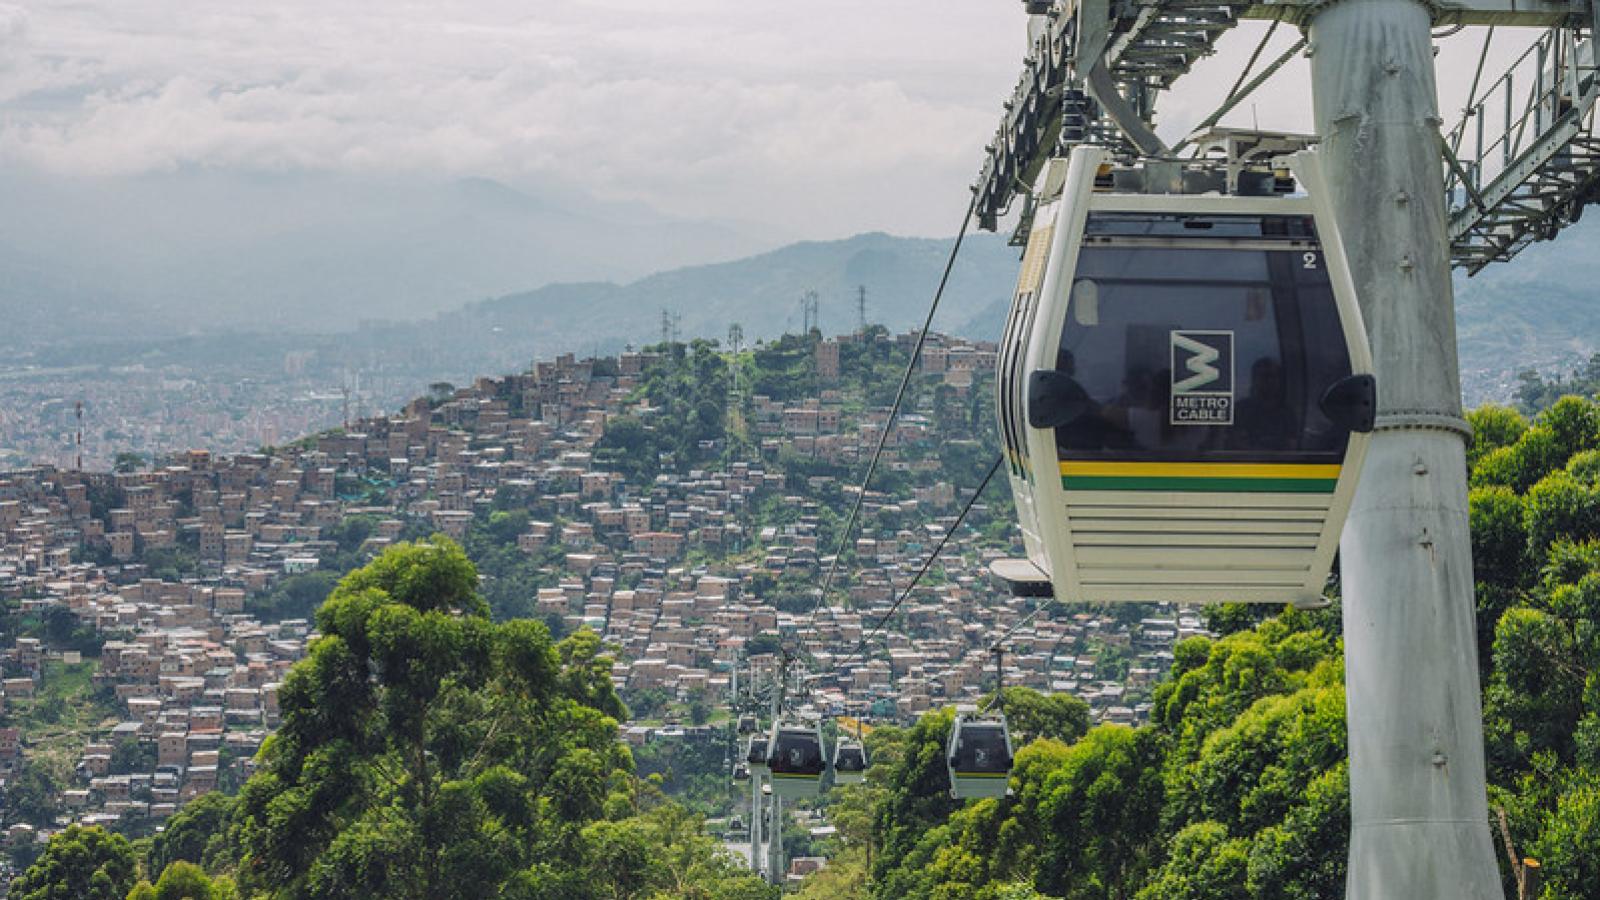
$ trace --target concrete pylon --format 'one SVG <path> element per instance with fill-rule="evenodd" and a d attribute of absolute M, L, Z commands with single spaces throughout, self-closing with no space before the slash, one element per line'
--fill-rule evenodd
<path fill-rule="evenodd" d="M 1464 451 L 1468 428 L 1462 418 L 1429 8 L 1417 0 L 1337 0 L 1317 11 L 1309 24 L 1314 104 L 1323 164 L 1373 349 L 1380 413 L 1341 545 L 1352 819 L 1346 900 L 1504 900 L 1488 824 Z"/>

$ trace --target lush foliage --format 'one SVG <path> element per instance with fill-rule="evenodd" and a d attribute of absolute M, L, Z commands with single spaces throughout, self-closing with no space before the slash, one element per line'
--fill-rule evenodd
<path fill-rule="evenodd" d="M 692 897 L 704 900 L 769 900 L 773 891 L 720 855 L 697 817 L 634 776 L 631 754 L 618 739 L 617 720 L 627 714 L 610 683 L 611 664 L 594 633 L 583 631 L 557 643 L 538 621 L 491 622 L 476 571 L 460 547 L 442 538 L 425 543 L 397 545 L 342 579 L 316 614 L 320 637 L 285 679 L 280 695 L 283 725 L 260 750 L 257 771 L 236 798 L 210 794 L 187 805 L 148 845 L 143 867 L 147 880 L 136 885 L 135 853 L 122 837 L 76 828 L 56 838 L 11 894 L 37 900 L 71 897 L 218 900 L 236 898 L 519 898 L 547 898 Z"/>
<path fill-rule="evenodd" d="M 98 827 L 86 828 L 71 826 L 51 839 L 43 855 L 12 883 L 8 897 L 12 900 L 122 900 L 134 885 L 136 876 L 136 855 L 127 839 Z"/>
<path fill-rule="evenodd" d="M 1558 375 L 1546 381 L 1536 370 L 1530 369 L 1519 372 L 1516 396 L 1517 402 L 1522 411 L 1531 414 L 1541 411 L 1566 394 L 1592 397 L 1600 393 L 1600 353 L 1595 353 L 1588 361 L 1574 369 L 1564 377 Z"/>
<path fill-rule="evenodd" d="M 837 804 L 850 817 L 863 803 L 872 826 L 850 843 L 871 853 L 870 883 L 835 877 L 846 896 L 995 900 L 1011 896 L 1201 900 L 1332 898 L 1343 894 L 1349 823 L 1342 651 L 1337 607 L 1320 613 L 1287 612 L 1264 619 L 1243 607 L 1220 608 L 1209 618 L 1220 638 L 1187 640 L 1176 647 L 1173 672 L 1155 691 L 1150 725 L 1137 729 L 1101 725 L 1085 734 L 1041 736 L 1018 751 L 1010 797 L 960 805 L 948 799 L 941 750 L 951 722 L 948 711 L 926 715 L 911 729 L 874 734 L 893 758 L 853 800 Z M 1600 517 L 1600 404 L 1566 396 L 1529 422 L 1514 410 L 1490 407 L 1473 412 L 1470 506 L 1492 804 L 1505 811 L 1517 853 L 1541 861 L 1543 900 L 1600 899 Z M 1021 717 L 1027 705 L 1008 696 L 1008 708 Z"/>

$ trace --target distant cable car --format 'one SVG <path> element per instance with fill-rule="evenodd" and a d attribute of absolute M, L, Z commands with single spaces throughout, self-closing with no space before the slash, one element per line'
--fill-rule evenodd
<path fill-rule="evenodd" d="M 1106 190 L 1103 148 L 1081 147 L 1049 164 L 997 362 L 997 412 L 1028 559 L 997 561 L 992 570 L 1017 592 L 1075 601 L 1320 602 L 1375 415 L 1375 389 L 1366 334 L 1315 154 L 1298 153 L 1292 165 L 1306 196 L 1171 194 Z"/>
<path fill-rule="evenodd" d="M 753 735 L 747 744 L 746 753 L 746 763 L 751 773 L 757 776 L 765 776 L 768 772 L 767 762 L 768 752 L 768 738 L 760 735 Z"/>
<path fill-rule="evenodd" d="M 774 725 L 768 744 L 768 770 L 775 795 L 788 799 L 820 796 L 822 776 L 827 766 L 820 725 L 806 725 L 795 722 Z"/>
<path fill-rule="evenodd" d="M 951 730 L 946 753 L 952 797 L 959 799 L 1003 797 L 1007 794 L 1013 755 L 1009 731 L 1003 713 L 988 715 L 958 715 Z"/>
<path fill-rule="evenodd" d="M 739 717 L 737 727 L 737 732 L 742 735 L 747 735 L 755 733 L 758 729 L 758 724 L 756 716 L 748 714 Z"/>
<path fill-rule="evenodd" d="M 732 776 L 733 780 L 739 782 L 746 782 L 750 780 L 751 776 L 749 765 L 741 761 L 734 766 Z"/>
<path fill-rule="evenodd" d="M 844 785 L 864 783 L 868 762 L 864 747 L 857 741 L 841 738 L 836 747 L 833 760 L 834 778 L 836 784 Z"/>

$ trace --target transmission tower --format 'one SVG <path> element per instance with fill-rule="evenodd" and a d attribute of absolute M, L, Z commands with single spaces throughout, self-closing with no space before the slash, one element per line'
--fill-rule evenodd
<path fill-rule="evenodd" d="M 660 324 L 661 340 L 662 344 L 673 344 L 679 342 L 680 332 L 681 313 L 662 307 Z"/>
<path fill-rule="evenodd" d="M 1243 160 L 1266 160 L 1317 144 L 1372 345 L 1379 387 L 1379 418 L 1341 545 L 1352 823 L 1347 886 L 1349 900 L 1499 900 L 1503 897 L 1488 824 L 1464 460 L 1468 429 L 1462 415 L 1450 269 L 1475 273 L 1555 234 L 1600 197 L 1600 135 L 1595 135 L 1595 101 L 1600 95 L 1593 6 L 1552 0 L 1467 0 L 1443 5 L 1420 0 L 1291 0 L 1268 4 L 1210 0 L 1153 0 L 1131 15 L 1109 0 L 1025 0 L 1030 51 L 975 186 L 974 219 L 990 231 L 1021 197 L 1015 243 L 1030 232 L 1034 183 L 1045 162 L 1081 142 L 1108 146 L 1121 161 L 1174 160 L 1183 149 L 1225 164 L 1232 185 Z M 1186 139 L 1169 147 L 1151 125 L 1159 97 L 1246 17 L 1274 23 L 1214 112 Z M 1315 137 L 1214 127 L 1302 51 L 1311 61 Z M 1434 42 L 1475 26 L 1488 26 L 1461 122 L 1441 136 L 1435 86 Z M 1518 28 L 1543 31 L 1499 79 L 1483 77 L 1493 37 Z M 1275 56 L 1263 55 L 1279 22 L 1298 27 L 1304 36 Z"/>
<path fill-rule="evenodd" d="M 867 317 L 866 313 L 867 305 L 867 288 L 863 285 L 859 285 L 857 291 L 856 305 L 857 307 L 857 333 L 864 335 L 867 329 Z"/>
<path fill-rule="evenodd" d="M 814 330 L 820 330 L 818 309 L 819 305 L 819 297 L 816 291 L 810 290 L 803 295 L 801 302 L 803 318 L 803 334 L 809 334 Z"/>

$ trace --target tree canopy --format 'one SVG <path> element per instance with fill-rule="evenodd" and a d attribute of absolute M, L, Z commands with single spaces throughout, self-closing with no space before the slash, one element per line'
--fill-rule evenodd
<path fill-rule="evenodd" d="M 99 827 L 82 827 L 74 825 L 52 837 L 42 855 L 19 877 L 12 882 L 8 896 L 14 900 L 123 900 L 136 882 L 136 857 L 128 839 Z"/>
<path fill-rule="evenodd" d="M 315 615 L 320 634 L 280 687 L 281 728 L 261 747 L 255 773 L 235 799 L 213 794 L 190 803 L 150 843 L 145 869 L 157 880 L 136 885 L 130 850 L 107 898 L 223 900 L 239 897 L 457 900 L 679 896 L 718 900 L 768 899 L 772 890 L 721 856 L 697 818 L 634 777 L 632 755 L 618 739 L 617 721 L 627 714 L 610 681 L 611 664 L 597 635 L 583 630 L 557 643 L 540 621 L 491 622 L 475 568 L 458 545 L 438 537 L 425 543 L 396 545 L 341 580 Z M 32 900 L 85 894 L 23 895 Z M 41 859 L 42 873 L 60 867 Z"/>
<path fill-rule="evenodd" d="M 1342 650 L 1337 605 L 1319 613 L 1227 607 L 1208 617 L 1222 636 L 1186 639 L 1174 648 L 1174 668 L 1154 690 L 1150 723 L 1138 729 L 1103 725 L 1084 732 L 1022 724 L 1044 701 L 1007 693 L 1006 709 L 1034 738 L 1017 752 L 1010 797 L 958 804 L 948 799 L 939 753 L 951 719 L 949 710 L 926 714 L 913 728 L 873 735 L 902 751 L 883 759 L 868 794 L 873 828 L 854 843 L 879 846 L 869 886 L 850 896 L 992 900 L 1015 895 L 1094 900 L 1240 900 L 1263 897 L 1311 900 L 1342 895 L 1348 847 L 1349 807 Z M 1540 900 L 1600 899 L 1600 626 L 1600 403 L 1570 395 L 1541 402 L 1544 411 L 1530 421 L 1514 410 L 1490 407 L 1471 413 L 1475 436 L 1469 451 L 1470 511 L 1492 803 L 1505 811 L 1517 853 L 1538 859 L 1544 879 Z M 1500 859 L 1511 896 L 1511 864 Z"/>

